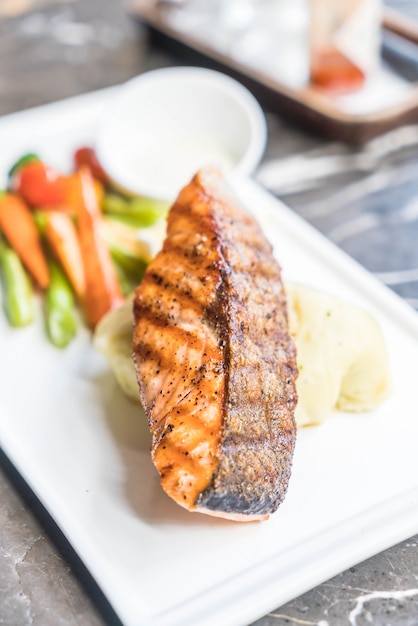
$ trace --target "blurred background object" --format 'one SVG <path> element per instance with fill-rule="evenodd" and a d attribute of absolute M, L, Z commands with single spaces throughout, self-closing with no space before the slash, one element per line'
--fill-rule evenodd
<path fill-rule="evenodd" d="M 310 7 L 310 76 L 312 83 L 322 88 L 344 93 L 355 90 L 363 86 L 368 75 L 375 70 L 379 63 L 380 57 L 381 24 L 382 22 L 380 0 L 342 0 L 338 3 L 331 0 L 311 0 Z"/>
<path fill-rule="evenodd" d="M 31 10 L 44 8 L 53 4 L 65 4 L 74 0 L 3 0 L 0 4 L 0 17 L 6 17 L 17 16 L 24 13 L 30 12 Z"/>
<path fill-rule="evenodd" d="M 339 3 L 328 0 L 234 0 L 207 2 L 203 0 L 129 0 L 129 11 L 148 27 L 155 40 L 172 50 L 182 49 L 194 62 L 212 65 L 236 76 L 252 88 L 265 105 L 324 136 L 349 143 L 364 142 L 391 129 L 418 120 L 418 87 L 411 75 L 411 62 L 408 67 L 398 59 L 404 55 L 404 43 L 411 43 L 411 35 L 418 27 L 409 19 L 408 38 L 402 35 L 405 19 L 398 25 L 388 47 L 386 34 L 394 25 L 393 13 L 389 19 L 383 9 L 383 32 L 380 0 L 345 0 Z M 347 71 L 351 74 L 348 81 L 352 86 L 348 90 Z M 329 66 L 339 60 L 339 68 Z M 383 53 L 380 44 L 383 39 Z"/>

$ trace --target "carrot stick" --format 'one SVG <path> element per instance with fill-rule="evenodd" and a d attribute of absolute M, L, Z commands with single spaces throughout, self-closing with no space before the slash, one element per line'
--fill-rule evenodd
<path fill-rule="evenodd" d="M 77 216 L 80 208 L 80 206 L 84 203 L 83 196 L 83 192 L 81 180 L 78 172 L 66 177 L 65 182 L 65 205 Z M 104 193 L 104 189 L 102 183 L 98 180 L 94 179 L 92 184 L 96 195 L 96 201 L 99 207 L 102 201 Z M 88 169 L 86 165 L 83 169 Z"/>
<path fill-rule="evenodd" d="M 94 182 L 90 172 L 86 167 L 79 170 L 82 193 L 82 200 L 78 212 L 78 227 L 81 251 L 83 259 L 86 281 L 86 289 L 84 302 L 85 314 L 89 324 L 94 327 L 103 316 L 110 310 L 123 303 L 123 297 L 114 266 L 109 252 L 101 233 L 100 223 L 102 218 L 95 191 Z"/>
<path fill-rule="evenodd" d="M 40 287 L 44 289 L 48 287 L 49 283 L 49 272 L 46 260 L 42 249 L 38 232 L 33 216 L 24 201 L 16 195 L 11 193 L 6 193 L 0 199 L 0 228 L 12 247 L 19 256 L 21 260 Z"/>
<path fill-rule="evenodd" d="M 75 292 L 80 299 L 84 298 L 85 292 L 85 277 L 83 261 L 76 229 L 72 220 L 68 214 L 56 211 L 52 211 L 44 214 L 46 223 L 45 227 L 44 234 L 54 254 L 60 263 L 72 286 Z"/>

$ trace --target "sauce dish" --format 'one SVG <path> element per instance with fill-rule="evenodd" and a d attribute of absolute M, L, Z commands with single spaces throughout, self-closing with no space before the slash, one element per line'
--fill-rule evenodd
<path fill-rule="evenodd" d="M 156 70 L 139 75 L 118 89 L 99 123 L 96 148 L 100 162 L 114 183 L 127 193 L 164 199 L 172 201 L 180 190 L 201 166 L 218 166 L 225 174 L 252 175 L 264 152 L 267 134 L 264 114 L 256 99 L 245 87 L 235 80 L 217 71 L 194 67 L 176 67 Z"/>

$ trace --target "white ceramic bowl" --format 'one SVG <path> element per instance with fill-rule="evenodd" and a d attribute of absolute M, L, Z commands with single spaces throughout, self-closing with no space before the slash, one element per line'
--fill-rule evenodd
<path fill-rule="evenodd" d="M 218 166 L 226 173 L 249 175 L 254 171 L 264 152 L 267 134 L 265 117 L 257 101 L 248 90 L 235 80 L 221 73 L 206 69 L 190 67 L 177 67 L 160 69 L 143 74 L 131 80 L 119 89 L 99 124 L 96 149 L 101 164 L 115 183 L 130 193 L 169 200 L 173 200 L 183 185 L 187 184 L 195 172 L 202 166 Z"/>

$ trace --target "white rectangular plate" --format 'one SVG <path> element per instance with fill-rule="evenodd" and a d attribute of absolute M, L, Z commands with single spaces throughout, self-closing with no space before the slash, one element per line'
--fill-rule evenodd
<path fill-rule="evenodd" d="M 184 511 L 163 494 L 148 452 L 150 441 L 146 423 L 138 407 L 124 398 L 101 356 L 96 353 L 85 330 L 65 352 L 54 349 L 45 338 L 41 322 L 23 330 L 11 330 L 0 315 L 0 373 L 3 384 L 0 399 L 0 443 L 8 456 L 64 532 L 126 626 L 207 626 L 215 624 L 244 625 L 357 562 L 418 532 L 418 399 L 416 379 L 418 368 L 418 321 L 414 311 L 278 201 L 250 181 L 234 181 L 233 186 L 241 201 L 256 214 L 273 244 L 286 279 L 294 279 L 344 297 L 369 309 L 380 322 L 388 347 L 394 386 L 390 399 L 376 411 L 357 415 L 336 414 L 322 426 L 299 431 L 290 489 L 284 503 L 268 522 L 241 525 Z M 110 91 L 104 91 L 0 119 L 0 172 L 5 172 L 16 157 L 27 151 L 35 151 L 56 167 L 68 168 L 72 150 L 82 144 L 93 144 L 98 117 Z"/>

